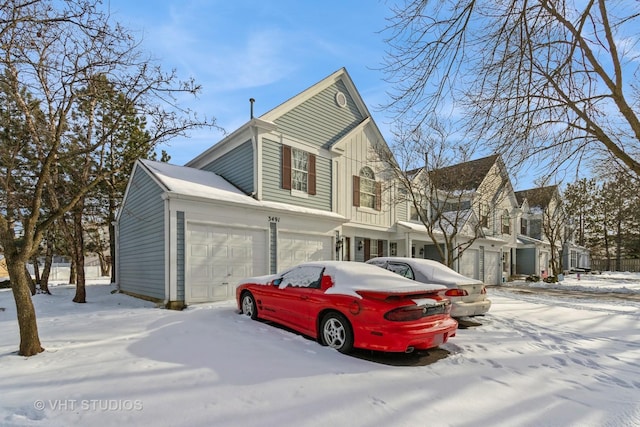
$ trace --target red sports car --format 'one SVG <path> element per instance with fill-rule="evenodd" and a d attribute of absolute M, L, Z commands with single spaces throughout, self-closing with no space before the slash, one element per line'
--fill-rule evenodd
<path fill-rule="evenodd" d="M 239 311 L 252 318 L 273 321 L 316 339 L 322 344 L 346 353 L 355 348 L 392 352 L 408 352 L 436 347 L 455 335 L 458 323 L 450 317 L 450 302 L 442 296 L 446 289 L 443 285 L 419 283 L 373 265 L 356 262 L 340 261 L 305 262 L 280 274 L 247 279 L 237 286 L 236 296 Z"/>

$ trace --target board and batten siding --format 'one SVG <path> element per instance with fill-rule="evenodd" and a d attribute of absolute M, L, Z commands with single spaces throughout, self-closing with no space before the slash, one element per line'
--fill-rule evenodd
<path fill-rule="evenodd" d="M 118 253 L 119 285 L 122 291 L 128 292 L 161 300 L 165 300 L 165 249 L 164 242 L 165 232 L 163 191 L 141 167 L 136 167 L 132 179 L 127 197 L 124 202 L 118 224 L 119 230 L 119 249 Z"/>
<path fill-rule="evenodd" d="M 200 169 L 213 172 L 222 177 L 234 185 L 247 194 L 254 192 L 254 158 L 252 140 L 247 140 L 235 149 L 214 160 Z"/>
<path fill-rule="evenodd" d="M 357 108 L 343 82 L 339 81 L 273 121 L 281 134 L 327 149 L 365 119 Z M 337 105 L 335 98 L 337 92 L 342 92 L 347 100 L 347 104 L 344 108 Z"/>
<path fill-rule="evenodd" d="M 377 160 L 378 156 L 371 141 L 374 137 L 373 132 L 365 128 L 360 131 L 351 133 L 348 140 L 344 141 L 345 153 L 337 162 L 338 179 L 337 202 L 338 208 L 336 212 L 349 218 L 352 222 L 383 227 L 389 227 L 394 217 L 391 213 L 396 207 L 389 188 L 384 181 L 383 174 L 380 169 L 383 163 Z M 359 176 L 361 170 L 365 166 L 371 168 L 375 175 L 376 181 L 382 183 L 382 198 L 380 211 L 364 207 L 354 206 L 354 181 L 353 176 Z"/>
<path fill-rule="evenodd" d="M 281 181 L 282 159 L 282 144 L 263 138 L 262 147 L 263 145 L 263 173 L 262 196 L 263 200 L 280 202 L 327 211 L 331 211 L 332 207 L 331 192 L 331 160 L 321 156 L 316 156 L 316 194 L 305 197 L 297 197 L 291 194 L 291 190 L 282 189 Z"/>

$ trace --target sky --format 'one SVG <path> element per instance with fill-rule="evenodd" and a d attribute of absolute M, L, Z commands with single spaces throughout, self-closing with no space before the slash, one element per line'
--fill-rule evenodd
<path fill-rule="evenodd" d="M 51 287 L 52 295 L 36 294 L 33 299 L 38 317 L 39 333 L 45 352 L 27 359 L 16 354 L 19 339 L 15 306 L 10 289 L 0 289 L 0 427 L 116 426 L 135 425 L 172 426 L 340 426 L 365 427 L 384 426 L 511 427 L 628 427 L 640 425 L 640 328 L 640 273 L 607 273 L 600 275 L 569 276 L 558 284 L 536 284 L 543 287 L 622 293 L 627 299 L 566 296 L 534 293 L 526 282 L 513 282 L 516 291 L 494 286 L 487 291 L 493 305 L 484 317 L 469 319 L 447 343 L 425 354 L 393 355 L 357 351 L 347 356 L 293 332 L 237 314 L 235 301 L 198 304 L 181 311 L 156 308 L 153 303 L 116 293 L 108 278 L 91 281 L 87 288 L 87 304 L 73 304 L 74 287 L 60 283 Z"/>
<path fill-rule="evenodd" d="M 215 117 L 218 125 L 229 134 L 250 119 L 250 98 L 255 98 L 254 115 L 258 117 L 343 67 L 347 70 L 374 119 L 388 143 L 392 141 L 390 130 L 392 118 L 383 107 L 389 100 L 388 94 L 393 88 L 386 82 L 382 67 L 388 47 L 385 40 L 390 34 L 384 30 L 389 24 L 391 0 L 329 0 L 321 2 L 282 0 L 275 2 L 247 0 L 234 1 L 220 0 L 105 0 L 105 5 L 114 19 L 123 24 L 142 40 L 142 49 L 157 59 L 167 70 L 175 69 L 182 78 L 194 78 L 203 88 L 197 99 L 187 98 L 183 102 L 202 116 Z M 190 138 L 176 138 L 167 146 L 160 147 L 168 152 L 172 163 L 181 166 L 223 138 L 223 133 L 209 129 L 191 131 Z M 533 188 L 536 169 L 532 164 L 522 173 L 512 175 L 516 189 Z M 477 158 L 492 153 L 478 153 Z"/>
<path fill-rule="evenodd" d="M 166 69 L 175 69 L 182 78 L 194 78 L 204 88 L 197 100 L 188 100 L 188 105 L 202 115 L 216 118 L 218 125 L 230 133 L 250 119 L 250 98 L 255 98 L 254 115 L 260 116 L 341 68 L 346 68 L 382 132 L 388 130 L 388 120 L 378 106 L 386 102 L 387 87 L 380 69 L 386 47 L 381 32 L 387 24 L 388 7 L 384 1 L 373 0 L 312 2 L 295 0 L 267 1 L 155 0 L 151 1 L 105 0 L 105 7 L 110 9 L 112 17 L 132 30 L 135 35 L 143 39 L 142 49 L 159 59 Z M 222 134 L 211 130 L 193 131 L 191 139 L 174 141 L 167 149 L 173 164 L 183 164 L 222 138 Z"/>

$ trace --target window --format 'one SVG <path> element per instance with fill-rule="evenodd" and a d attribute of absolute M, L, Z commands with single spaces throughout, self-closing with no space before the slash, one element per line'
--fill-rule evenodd
<path fill-rule="evenodd" d="M 479 213 L 480 225 L 485 228 L 488 228 L 489 218 L 489 208 L 487 203 L 480 202 L 479 207 Z"/>
<path fill-rule="evenodd" d="M 360 206 L 364 207 L 375 208 L 376 198 L 376 186 L 375 177 L 373 172 L 369 167 L 364 167 L 360 172 Z"/>
<path fill-rule="evenodd" d="M 524 235 L 528 235 L 527 233 L 528 227 L 528 223 L 527 219 L 523 218 L 521 218 L 521 227 L 520 234 Z"/>
<path fill-rule="evenodd" d="M 315 288 L 319 288 L 321 278 L 323 271 L 323 267 L 315 266 L 304 266 L 295 268 L 285 273 L 281 278 L 274 281 L 274 284 L 279 286 L 281 288 L 292 287 Z"/>
<path fill-rule="evenodd" d="M 387 269 L 402 276 L 410 279 L 415 280 L 415 276 L 410 266 L 406 264 L 402 263 L 389 263 L 387 267 Z"/>
<path fill-rule="evenodd" d="M 316 195 L 316 159 L 315 155 L 309 153 L 299 149 L 284 145 L 282 147 L 282 188 L 312 195 Z"/>
<path fill-rule="evenodd" d="M 298 149 L 292 148 L 291 152 L 292 154 L 292 189 L 307 193 L 308 187 L 308 153 Z"/>
<path fill-rule="evenodd" d="M 503 212 L 502 219 L 502 234 L 510 234 L 510 219 L 508 210 L 504 210 Z"/>
<path fill-rule="evenodd" d="M 360 175 L 353 175 L 353 205 L 357 207 L 365 207 L 377 210 L 381 210 L 381 184 L 375 180 L 375 175 L 371 168 L 365 166 L 360 171 Z"/>

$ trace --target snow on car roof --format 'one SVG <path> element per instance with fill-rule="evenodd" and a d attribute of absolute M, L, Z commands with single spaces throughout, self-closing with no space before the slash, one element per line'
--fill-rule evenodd
<path fill-rule="evenodd" d="M 394 262 L 394 261 L 403 262 L 409 265 L 415 270 L 419 271 L 426 277 L 438 283 L 445 283 L 453 285 L 472 284 L 482 284 L 482 281 L 465 276 L 438 262 L 433 260 L 418 258 L 394 257 L 378 257 L 369 261 L 377 261 L 375 260 Z"/>
<path fill-rule="evenodd" d="M 431 292 L 446 289 L 444 286 L 435 284 L 427 284 L 414 281 L 400 276 L 395 273 L 382 269 L 376 266 L 359 262 L 343 261 L 317 261 L 300 264 L 306 266 L 321 266 L 325 267 L 324 274 L 330 276 L 335 284 L 325 292 L 328 294 L 339 294 L 350 295 L 361 298 L 357 291 L 370 291 L 394 293 L 400 293 Z"/>

